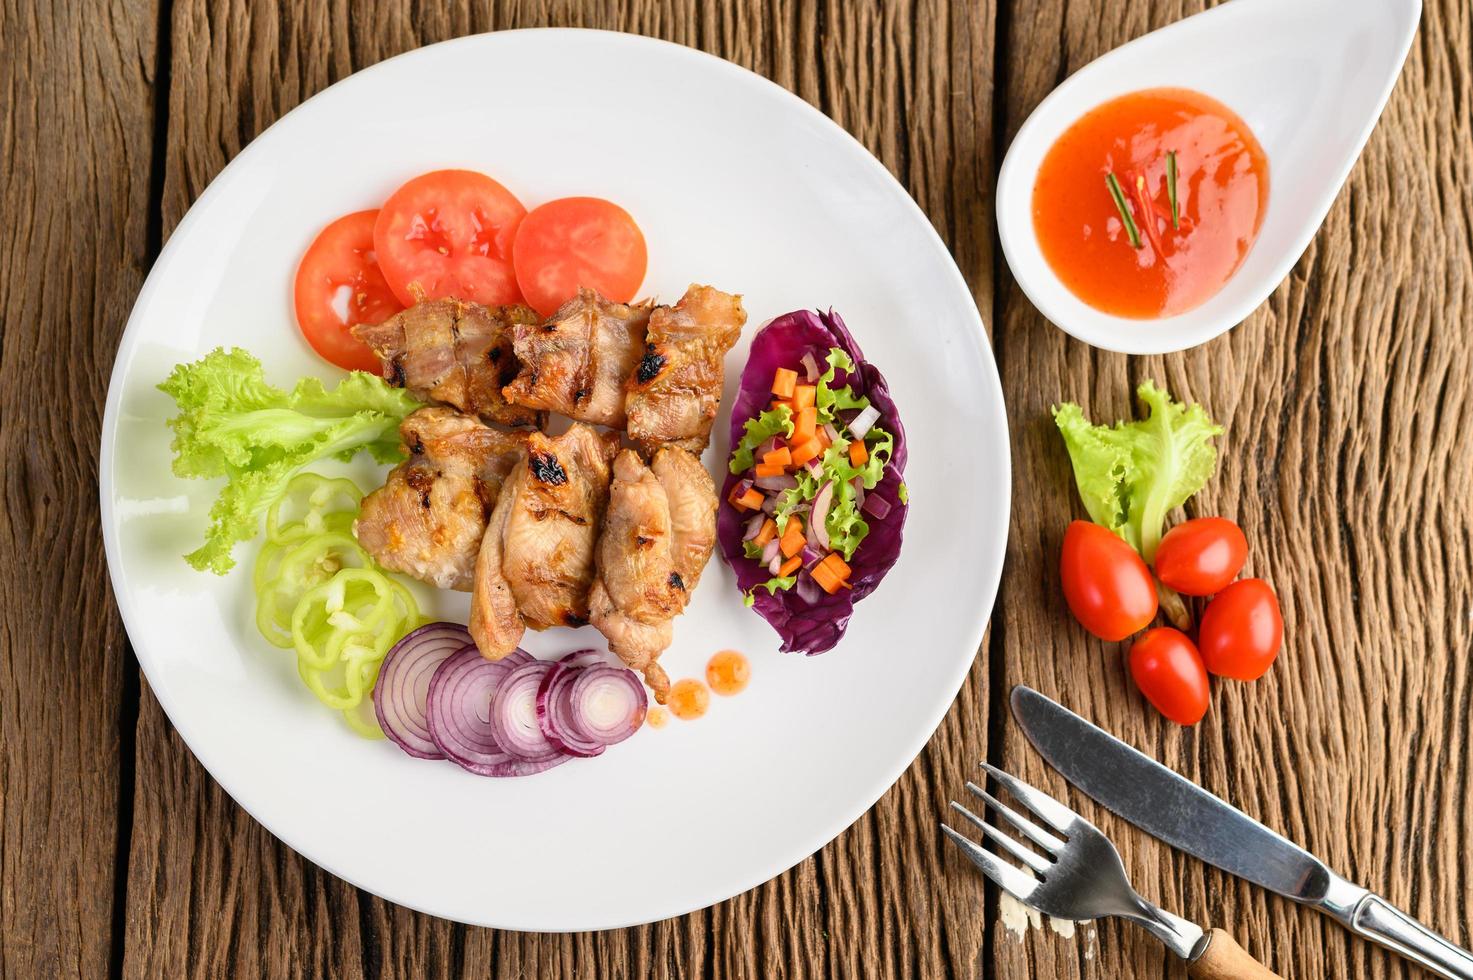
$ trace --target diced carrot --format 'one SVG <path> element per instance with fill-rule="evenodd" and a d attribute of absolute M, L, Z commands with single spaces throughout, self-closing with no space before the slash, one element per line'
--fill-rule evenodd
<path fill-rule="evenodd" d="M 817 408 L 810 407 L 798 410 L 794 420 L 794 430 L 791 438 L 794 443 L 799 443 L 814 436 L 817 426 Z"/>
<path fill-rule="evenodd" d="M 749 488 L 743 495 L 737 495 L 735 488 L 729 500 L 732 504 L 740 510 L 760 510 L 764 499 L 762 494 L 754 488 Z"/>
<path fill-rule="evenodd" d="M 792 463 L 792 457 L 790 449 L 785 446 L 767 452 L 763 457 L 763 463 L 769 465 L 776 465 L 780 467 L 790 466 Z"/>
<path fill-rule="evenodd" d="M 790 558 L 798 554 L 806 544 L 806 540 L 802 520 L 795 515 L 791 515 L 788 520 L 780 541 L 780 550 L 785 557 Z"/>
<path fill-rule="evenodd" d="M 816 438 L 809 437 L 806 441 L 794 446 L 791 452 L 794 466 L 802 466 L 821 455 L 822 447 Z"/>
<path fill-rule="evenodd" d="M 777 528 L 776 523 L 772 518 L 768 518 L 765 522 L 754 540 L 755 546 L 760 548 L 764 547 L 777 536 Z"/>
<path fill-rule="evenodd" d="M 802 559 L 800 555 L 796 555 L 783 563 L 779 568 L 779 575 L 785 577 L 793 574 L 797 569 L 801 567 Z"/>
<path fill-rule="evenodd" d="M 791 399 L 796 409 L 803 409 L 815 406 L 816 396 L 816 385 L 796 385 Z"/>
<path fill-rule="evenodd" d="M 866 446 L 862 440 L 855 440 L 849 443 L 848 452 L 851 464 L 857 467 L 865 464 L 868 460 L 869 456 Z"/>
<path fill-rule="evenodd" d="M 777 368 L 771 390 L 774 395 L 785 399 L 792 398 L 798 377 L 794 370 L 783 368 Z"/>
<path fill-rule="evenodd" d="M 823 427 L 815 429 L 814 438 L 819 444 L 822 449 L 826 449 L 832 444 L 827 432 Z"/>
<path fill-rule="evenodd" d="M 754 466 L 755 475 L 760 478 L 765 477 L 782 476 L 785 472 L 785 467 L 781 464 L 770 464 L 765 462 Z"/>
<path fill-rule="evenodd" d="M 851 569 L 837 553 L 830 553 L 817 565 L 813 569 L 811 573 L 818 584 L 831 594 L 837 591 L 841 587 L 849 587 L 848 579 L 851 574 Z"/>

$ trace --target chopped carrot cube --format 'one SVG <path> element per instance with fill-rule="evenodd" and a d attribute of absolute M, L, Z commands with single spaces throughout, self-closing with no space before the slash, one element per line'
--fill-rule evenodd
<path fill-rule="evenodd" d="M 828 593 L 833 594 L 838 590 L 842 583 L 823 562 L 812 569 L 811 573 L 814 581 Z"/>
<path fill-rule="evenodd" d="M 790 558 L 799 554 L 806 544 L 806 540 L 802 520 L 794 514 L 789 518 L 780 540 L 780 549 L 784 557 Z"/>
<path fill-rule="evenodd" d="M 869 456 L 866 446 L 862 440 L 855 440 L 849 443 L 848 452 L 851 464 L 857 467 L 865 464 L 868 460 Z"/>
<path fill-rule="evenodd" d="M 780 467 L 790 466 L 792 463 L 792 457 L 790 449 L 785 446 L 770 451 L 763 456 L 763 463 L 769 465 L 776 465 Z"/>
<path fill-rule="evenodd" d="M 793 442 L 797 443 L 813 437 L 817 428 L 817 408 L 810 407 L 798 410 L 794 420 L 794 430 L 791 438 Z"/>
<path fill-rule="evenodd" d="M 827 449 L 832 443 L 826 430 L 820 427 L 816 429 L 813 437 L 819 444 L 822 449 Z"/>
<path fill-rule="evenodd" d="M 760 548 L 765 546 L 776 537 L 777 533 L 776 523 L 772 518 L 768 518 L 765 522 L 754 540 L 755 546 Z"/>
<path fill-rule="evenodd" d="M 826 567 L 839 582 L 846 582 L 852 573 L 850 568 L 844 561 L 837 552 L 832 552 L 824 558 L 820 565 Z"/>
<path fill-rule="evenodd" d="M 821 455 L 822 447 L 817 439 L 811 437 L 791 450 L 793 466 L 802 466 Z"/>
<path fill-rule="evenodd" d="M 816 385 L 796 385 L 791 399 L 796 409 L 803 409 L 815 406 L 816 396 Z"/>
<path fill-rule="evenodd" d="M 777 368 L 771 389 L 773 394 L 781 398 L 787 399 L 793 396 L 797 378 L 796 371 L 784 368 Z"/>
<path fill-rule="evenodd" d="M 781 464 L 769 464 L 765 462 L 755 466 L 754 471 L 757 478 L 766 477 L 779 476 L 785 474 L 785 467 Z"/>
<path fill-rule="evenodd" d="M 748 488 L 744 494 L 738 495 L 734 489 L 729 501 L 739 510 L 760 510 L 764 499 L 762 494 L 754 488 Z"/>
<path fill-rule="evenodd" d="M 794 407 L 791 401 L 787 399 L 774 398 L 770 401 L 769 410 L 776 410 L 780 408 L 786 408 L 794 412 Z"/>
<path fill-rule="evenodd" d="M 794 556 L 783 563 L 779 568 L 779 575 L 785 577 L 793 574 L 801 566 L 802 562 L 801 556 Z"/>

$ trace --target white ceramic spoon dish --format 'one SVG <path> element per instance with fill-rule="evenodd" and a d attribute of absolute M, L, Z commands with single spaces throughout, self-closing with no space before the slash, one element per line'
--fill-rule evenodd
<path fill-rule="evenodd" d="M 1404 61 L 1420 16 L 1422 0 L 1234 0 L 1123 45 L 1077 71 L 1040 103 L 1013 139 L 1000 172 L 996 201 L 1000 238 L 1012 274 L 1032 302 L 1049 320 L 1073 336 L 1096 347 L 1133 354 L 1167 353 L 1204 343 L 1243 321 L 1286 277 L 1318 229 L 1380 115 Z M 1196 89 L 1228 105 L 1253 129 L 1269 160 L 1269 198 L 1259 236 L 1237 271 L 1220 292 L 1196 309 L 1167 318 L 1140 320 L 1109 315 L 1082 302 L 1055 274 L 1042 253 L 1032 221 L 1032 187 L 1044 156 L 1058 137 L 1091 108 L 1120 95 L 1157 86 Z"/>

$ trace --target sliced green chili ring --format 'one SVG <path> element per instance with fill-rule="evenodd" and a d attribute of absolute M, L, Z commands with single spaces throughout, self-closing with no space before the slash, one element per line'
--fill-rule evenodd
<path fill-rule="evenodd" d="M 301 527 L 304 534 L 315 534 L 329 529 L 325 521 L 330 515 L 349 514 L 349 522 L 357 514 L 363 495 L 361 489 L 352 481 L 345 478 L 326 478 L 314 473 L 299 473 L 289 483 L 285 492 L 272 505 L 267 514 L 266 525 L 266 540 L 280 541 L 286 528 Z M 289 520 L 283 520 L 282 510 L 304 500 L 301 516 L 288 515 Z"/>

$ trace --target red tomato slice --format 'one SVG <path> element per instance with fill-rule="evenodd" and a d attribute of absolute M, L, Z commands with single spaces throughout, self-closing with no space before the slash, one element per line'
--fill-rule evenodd
<path fill-rule="evenodd" d="M 647 248 L 640 228 L 626 211 L 610 201 L 589 197 L 571 197 L 548 202 L 531 211 L 522 222 L 512 249 L 517 282 L 527 303 L 544 316 L 548 316 L 583 287 L 595 289 L 606 298 L 620 303 L 633 300 L 646 274 Z"/>
<path fill-rule="evenodd" d="M 411 179 L 392 194 L 381 209 L 373 236 L 382 271 L 395 295 L 407 306 L 426 299 L 454 297 L 487 305 L 502 305 L 522 301 L 511 262 L 513 241 L 526 210 L 508 189 L 484 174 L 462 170 L 440 170 Z"/>
<path fill-rule="evenodd" d="M 378 324 L 404 308 L 390 289 L 375 258 L 374 231 L 378 210 L 366 210 L 345 215 L 326 226 L 305 252 L 297 271 L 294 286 L 295 313 L 302 333 L 314 350 L 328 361 L 347 370 L 380 371 L 380 361 L 366 345 L 352 337 L 348 328 L 357 323 Z"/>

